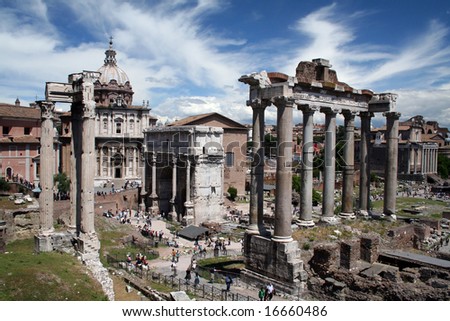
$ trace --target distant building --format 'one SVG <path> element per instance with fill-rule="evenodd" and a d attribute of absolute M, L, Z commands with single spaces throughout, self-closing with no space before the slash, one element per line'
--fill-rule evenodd
<path fill-rule="evenodd" d="M 20 102 L 17 98 L 15 105 L 0 103 L 0 173 L 3 178 L 12 181 L 16 181 L 23 184 L 28 183 L 38 185 L 39 181 L 39 163 L 41 124 L 41 110 L 33 104 L 30 107 L 20 106 Z M 59 158 L 55 158 L 55 170 L 57 170 L 59 165 Z M 55 142 L 55 151 L 59 145 Z"/>
<path fill-rule="evenodd" d="M 424 179 L 426 175 L 433 175 L 437 174 L 437 165 L 439 149 L 445 146 L 447 138 L 445 137 L 446 129 L 439 128 L 436 122 L 425 122 L 422 116 L 418 115 L 399 123 L 398 163 L 398 172 L 399 178 L 410 180 L 420 180 Z M 371 130 L 371 138 L 372 144 L 370 154 L 371 170 L 375 172 L 382 173 L 384 170 L 384 164 L 386 155 L 386 143 L 385 138 L 386 126 Z"/>
<path fill-rule="evenodd" d="M 150 211 L 154 214 L 167 214 L 170 219 L 178 221 L 186 225 L 199 225 L 204 222 L 213 221 L 217 222 L 223 220 L 223 194 L 224 168 L 223 129 L 218 127 L 194 125 L 189 126 L 171 126 L 148 128 L 145 132 L 146 155 L 145 186 L 150 205 Z"/>
<path fill-rule="evenodd" d="M 246 173 L 248 168 L 247 159 L 248 128 L 241 124 L 218 113 L 213 112 L 213 113 L 202 114 L 188 117 L 177 121 L 168 126 L 191 126 L 195 125 L 219 127 L 223 129 L 224 165 L 224 182 L 223 191 L 226 193 L 229 187 L 234 187 L 238 190 L 238 195 L 245 195 L 245 189 Z"/>
<path fill-rule="evenodd" d="M 103 66 L 98 69 L 101 74 L 100 78 L 94 85 L 94 91 L 96 106 L 95 131 L 96 161 L 96 175 L 95 180 L 98 187 L 109 181 L 117 181 L 121 185 L 127 180 L 140 180 L 144 157 L 143 144 L 144 137 L 143 129 L 155 126 L 157 119 L 151 116 L 148 102 L 141 105 L 133 105 L 133 92 L 130 80 L 125 72 L 117 66 L 116 53 L 112 46 L 111 40 L 109 49 L 105 51 L 106 56 Z M 62 171 L 70 175 L 70 142 L 72 133 L 70 119 L 70 113 L 61 114 L 62 128 L 61 139 L 63 143 L 62 151 L 63 157 Z"/>

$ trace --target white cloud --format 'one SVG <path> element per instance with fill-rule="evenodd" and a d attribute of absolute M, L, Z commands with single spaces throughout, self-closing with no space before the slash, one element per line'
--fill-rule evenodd
<path fill-rule="evenodd" d="M 394 48 L 361 36 L 358 27 L 367 17 L 374 18 L 377 13 L 365 11 L 345 12 L 335 3 L 299 17 L 297 21 L 288 23 L 277 27 L 280 31 L 271 38 L 245 39 L 245 33 L 234 34 L 205 25 L 205 21 L 227 9 L 229 4 L 219 0 L 130 2 L 114 0 L 58 1 L 14 1 L 15 6 L 0 9 L 0 42 L 2 46 L 0 53 L 0 101 L 13 103 L 17 96 L 25 104 L 43 96 L 45 81 L 66 81 L 68 74 L 86 69 L 95 70 L 102 65 L 109 38 L 113 36 L 119 66 L 128 73 L 135 93 L 133 102 L 139 105 L 144 100 L 149 100 L 154 113 L 171 120 L 198 113 L 219 112 L 237 121 L 248 123 L 252 118 L 251 108 L 245 105 L 249 88 L 237 81 L 240 75 L 263 70 L 284 72 L 292 76 L 300 60 L 309 60 L 320 57 L 329 59 L 341 80 L 357 88 L 370 88 L 376 91 L 399 88 L 391 91 L 399 93 L 398 108 L 402 116 L 418 113 L 439 119 L 448 114 L 446 90 L 450 89 L 449 69 L 450 49 L 445 43 L 449 33 L 448 26 L 438 21 L 430 22 L 429 28 L 416 35 L 413 41 L 399 44 Z M 72 19 L 62 31 L 55 23 L 55 13 L 65 12 Z M 267 123 L 276 123 L 275 108 L 269 107 L 266 113 Z M 254 11 L 256 23 L 263 14 Z M 301 113 L 296 113 L 296 123 L 301 121 Z M 320 121 L 324 118 L 319 113 L 314 121 Z M 297 38 L 290 38 L 293 31 L 297 32 Z M 394 85 L 392 79 L 399 81 L 402 85 Z M 292 24 L 291 31 L 284 27 Z M 249 10 L 249 20 L 253 16 Z"/>

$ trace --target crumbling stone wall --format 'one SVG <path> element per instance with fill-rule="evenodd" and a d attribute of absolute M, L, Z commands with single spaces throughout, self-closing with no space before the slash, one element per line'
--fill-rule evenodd
<path fill-rule="evenodd" d="M 346 269 L 351 271 L 357 268 L 357 260 L 359 260 L 361 251 L 360 249 L 360 245 L 359 240 L 351 240 L 349 241 L 342 241 L 340 245 L 340 266 Z"/>
<path fill-rule="evenodd" d="M 367 262 L 372 263 L 376 262 L 378 258 L 380 242 L 380 239 L 378 235 L 363 235 L 360 240 L 360 259 Z"/>
<path fill-rule="evenodd" d="M 414 225 L 405 225 L 388 231 L 388 236 L 392 238 L 392 242 L 389 243 L 394 244 L 399 248 L 406 247 L 411 247 L 414 245 L 415 227 Z"/>
<path fill-rule="evenodd" d="M 6 221 L 6 243 L 17 239 L 21 239 L 30 238 L 34 236 L 39 229 L 39 209 L 34 209 L 22 208 L 20 209 L 14 209 L 10 210 L 6 209 L 0 209 L 0 220 Z"/>
<path fill-rule="evenodd" d="M 338 244 L 332 243 L 325 244 L 320 244 L 314 248 L 314 252 L 313 256 L 309 262 L 310 268 L 316 273 L 322 277 L 326 277 L 330 274 L 332 270 L 336 269 L 338 266 L 339 255 L 339 251 Z"/>

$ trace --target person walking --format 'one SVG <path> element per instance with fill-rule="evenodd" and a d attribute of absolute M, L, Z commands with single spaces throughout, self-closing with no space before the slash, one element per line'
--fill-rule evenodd
<path fill-rule="evenodd" d="M 214 283 L 215 278 L 215 274 L 216 270 L 217 269 L 213 268 L 210 270 L 211 275 L 210 278 L 210 282 L 208 283 Z"/>
<path fill-rule="evenodd" d="M 194 281 L 194 287 L 196 288 L 199 284 L 200 282 L 199 275 L 196 271 Z"/>
<path fill-rule="evenodd" d="M 189 284 L 191 279 L 191 271 L 189 267 L 188 268 L 186 271 L 185 280 L 185 284 Z"/>
<path fill-rule="evenodd" d="M 261 287 L 258 293 L 258 298 L 259 296 L 260 301 L 264 301 L 265 295 L 265 291 L 264 287 Z"/>
<path fill-rule="evenodd" d="M 172 272 L 173 270 L 173 275 L 174 277 L 177 276 L 177 266 L 175 262 L 172 262 L 171 266 Z"/>
<path fill-rule="evenodd" d="M 225 280 L 226 286 L 226 291 L 230 291 L 231 284 L 233 283 L 232 278 L 228 275 L 227 275 Z"/>

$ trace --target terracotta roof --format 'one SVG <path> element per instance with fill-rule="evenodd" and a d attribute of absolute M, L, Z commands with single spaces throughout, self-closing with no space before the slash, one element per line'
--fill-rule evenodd
<path fill-rule="evenodd" d="M 0 143 L 40 143 L 39 138 L 38 138 L 34 136 L 24 135 L 26 136 L 18 136 L 4 137 L 0 138 Z"/>
<path fill-rule="evenodd" d="M 422 141 L 431 141 L 440 140 L 444 141 L 446 139 L 439 134 L 422 134 Z"/>
<path fill-rule="evenodd" d="M 0 103 L 0 117 L 9 118 L 32 119 L 40 120 L 41 118 L 41 110 L 38 108 L 19 106 L 12 105 L 8 104 Z"/>
<path fill-rule="evenodd" d="M 174 122 L 168 125 L 169 126 L 177 126 L 196 125 L 200 125 L 204 124 L 207 119 L 215 117 L 220 119 L 223 121 L 224 125 L 226 124 L 229 126 L 223 126 L 223 128 L 231 128 L 248 129 L 245 126 L 233 120 L 218 113 L 214 112 L 210 113 L 208 113 L 191 116 Z"/>

